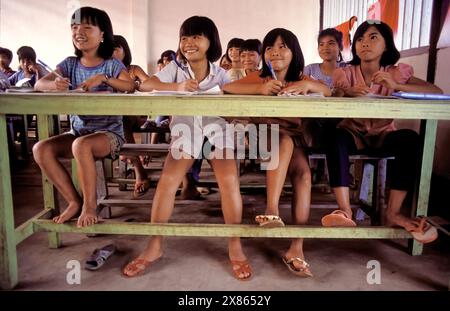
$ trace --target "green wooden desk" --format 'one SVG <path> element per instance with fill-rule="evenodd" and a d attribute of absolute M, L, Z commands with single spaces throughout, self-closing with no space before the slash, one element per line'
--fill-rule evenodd
<path fill-rule="evenodd" d="M 37 215 L 16 228 L 14 224 L 12 194 L 7 141 L 5 114 L 38 114 L 39 137 L 43 139 L 52 134 L 52 115 L 65 114 L 108 115 L 194 115 L 217 116 L 330 117 L 417 119 L 421 120 L 421 134 L 424 140 L 423 154 L 415 210 L 416 215 L 427 215 L 427 210 L 437 125 L 437 120 L 450 120 L 450 101 L 419 101 L 363 98 L 359 99 L 329 98 L 287 98 L 256 96 L 192 96 L 180 97 L 109 94 L 37 94 L 0 94 L 0 253 L 0 287 L 10 289 L 18 284 L 18 272 L 16 248 L 19 243 L 36 232 L 42 231 L 49 232 L 50 247 L 55 248 L 60 244 L 59 233 L 64 232 L 144 235 L 197 236 L 229 237 L 234 236 L 250 237 L 309 238 L 357 238 L 361 239 L 402 238 L 412 238 L 405 230 L 379 227 L 329 228 L 306 226 L 288 226 L 284 228 L 268 229 L 252 225 L 175 224 L 123 223 L 108 222 L 81 229 L 74 228 L 73 223 L 58 225 L 51 221 L 52 211 L 56 206 L 53 186 L 43 176 L 44 209 Z M 422 244 L 413 243 L 412 253 L 418 256 L 422 251 Z"/>

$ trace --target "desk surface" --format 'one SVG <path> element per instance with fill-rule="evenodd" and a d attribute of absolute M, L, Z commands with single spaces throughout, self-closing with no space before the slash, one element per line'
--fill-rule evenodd
<path fill-rule="evenodd" d="M 254 116 L 277 117 L 314 117 L 365 118 L 419 119 L 450 120 L 450 101 L 438 100 L 415 100 L 393 99 L 363 98 L 330 98 L 302 97 L 290 98 L 270 96 L 212 95 L 172 96 L 151 96 L 128 94 L 96 94 L 30 93 L 28 94 L 0 94 L 0 114 L 74 114 L 97 115 L 193 115 L 216 116 Z"/>

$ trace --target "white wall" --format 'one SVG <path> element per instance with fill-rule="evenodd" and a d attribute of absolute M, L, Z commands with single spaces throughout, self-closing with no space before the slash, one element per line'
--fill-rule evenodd
<path fill-rule="evenodd" d="M 179 29 L 184 20 L 193 15 L 199 15 L 206 16 L 212 19 L 218 28 L 224 53 L 229 40 L 234 37 L 239 37 L 244 39 L 255 38 L 262 40 L 266 33 L 275 27 L 283 27 L 295 33 L 299 39 L 305 58 L 305 62 L 309 63 L 318 60 L 316 38 L 319 31 L 319 0 L 285 0 L 281 1 L 257 0 L 229 0 L 225 1 L 197 0 L 184 1 L 174 0 L 167 6 L 167 0 L 150 0 L 149 5 L 149 44 L 150 50 L 149 55 L 150 67 L 152 71 L 162 51 L 169 49 L 177 50 L 178 44 Z"/>
<path fill-rule="evenodd" d="M 13 68 L 18 66 L 16 51 L 22 45 L 32 46 L 36 51 L 37 55 L 53 67 L 67 56 L 73 55 L 74 51 L 71 38 L 70 25 L 70 16 L 78 6 L 93 6 L 107 11 L 112 21 L 115 33 L 120 34 L 127 38 L 132 47 L 134 42 L 133 37 L 132 2 L 140 2 L 135 0 L 125 0 L 114 2 L 107 0 L 13 0 L 0 0 L 0 45 L 8 48 L 14 52 Z M 142 57 L 138 51 L 134 56 L 144 65 L 146 61 L 146 50 Z"/>
<path fill-rule="evenodd" d="M 89 5 L 105 10 L 111 18 L 115 33 L 123 35 L 128 41 L 132 51 L 134 63 L 153 71 L 161 52 L 167 49 L 177 49 L 179 28 L 184 20 L 193 15 L 204 15 L 210 17 L 218 27 L 224 51 L 229 40 L 234 37 L 262 39 L 268 31 L 276 27 L 284 27 L 294 32 L 298 37 L 304 53 L 306 64 L 319 60 L 316 50 L 316 39 L 319 29 L 319 0 L 284 0 L 282 5 L 273 1 L 265 0 L 230 0 L 226 1 L 212 0 L 172 0 L 169 5 L 164 0 L 124 0 L 120 1 L 102 0 L 0 0 L 0 45 L 9 48 L 15 53 L 20 46 L 25 45 L 33 46 L 39 56 L 53 67 L 67 56 L 73 55 L 73 48 L 70 35 L 69 18 L 76 7 Z M 15 54 L 12 66 L 17 67 L 19 63 Z"/>

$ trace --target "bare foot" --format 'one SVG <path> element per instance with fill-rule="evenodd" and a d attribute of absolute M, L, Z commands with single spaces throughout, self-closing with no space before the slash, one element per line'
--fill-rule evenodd
<path fill-rule="evenodd" d="M 196 187 L 192 187 L 188 190 L 182 190 L 180 197 L 181 200 L 197 200 L 202 198 L 202 194 L 198 191 Z"/>
<path fill-rule="evenodd" d="M 410 231 L 419 228 L 420 222 L 420 221 L 406 217 L 400 214 L 392 213 L 387 212 L 386 219 L 387 226 L 396 227 L 394 226 L 399 226 L 405 228 L 405 230 Z"/>
<path fill-rule="evenodd" d="M 94 224 L 98 222 L 98 218 L 96 213 L 96 209 L 86 208 L 83 207 L 83 209 L 79 218 L 78 217 L 77 226 L 79 228 L 86 227 Z"/>
<path fill-rule="evenodd" d="M 79 203 L 73 202 L 75 203 L 70 203 L 63 213 L 53 218 L 53 221 L 58 224 L 61 224 L 69 220 L 74 217 L 79 213 L 80 207 L 81 207 Z"/>

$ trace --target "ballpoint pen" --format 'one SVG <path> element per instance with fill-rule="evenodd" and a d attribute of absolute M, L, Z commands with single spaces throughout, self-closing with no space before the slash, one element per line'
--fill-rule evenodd
<path fill-rule="evenodd" d="M 39 59 L 36 61 L 47 70 L 52 73 L 56 75 L 56 76 L 60 78 L 65 79 L 64 77 L 50 67 L 41 60 Z M 73 87 L 73 86 L 70 82 L 69 85 Z"/>
<path fill-rule="evenodd" d="M 270 60 L 267 60 L 267 64 L 270 71 L 274 80 L 278 80 L 276 75 L 274 71 L 271 63 Z"/>
<path fill-rule="evenodd" d="M 181 65 L 181 63 L 177 60 L 175 55 L 171 55 L 172 59 L 176 64 L 184 73 L 188 75 L 188 78 L 193 80 L 193 79 L 189 71 L 189 69 Z"/>

